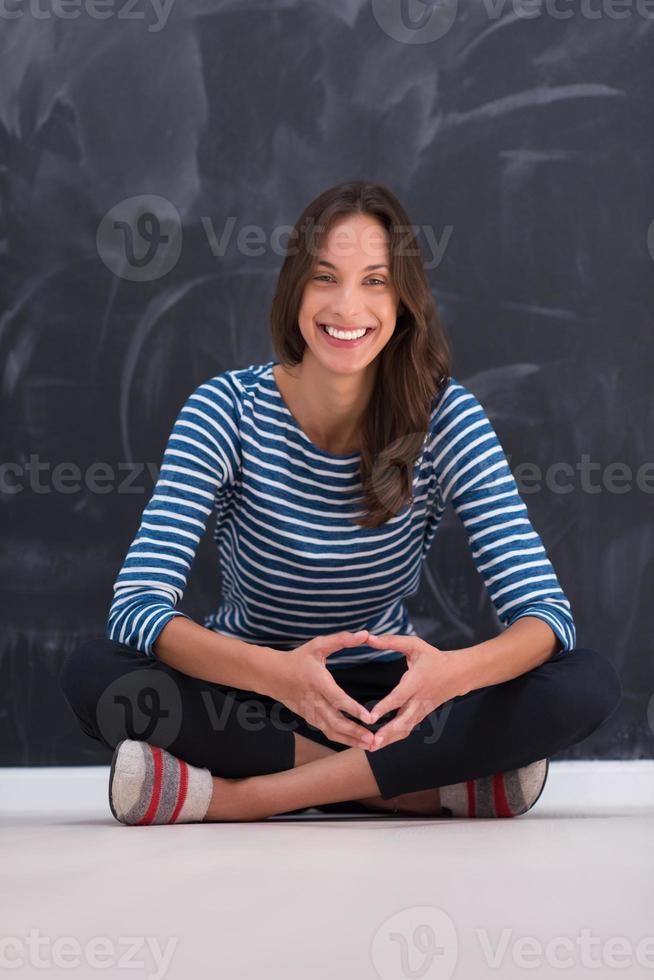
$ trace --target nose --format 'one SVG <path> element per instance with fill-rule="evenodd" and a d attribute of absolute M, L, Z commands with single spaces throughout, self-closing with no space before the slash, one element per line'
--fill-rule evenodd
<path fill-rule="evenodd" d="M 330 309 L 335 318 L 340 318 L 344 324 L 356 319 L 363 314 L 366 308 L 366 301 L 361 288 L 354 284 L 343 284 L 338 289 L 330 298 Z"/>

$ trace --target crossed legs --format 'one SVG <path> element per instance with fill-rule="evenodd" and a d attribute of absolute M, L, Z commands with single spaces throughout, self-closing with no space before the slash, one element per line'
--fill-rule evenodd
<path fill-rule="evenodd" d="M 282 714 L 273 720 L 265 711 L 252 720 L 249 694 L 242 703 L 226 689 L 198 681 L 103 638 L 94 638 L 66 659 L 61 675 L 61 688 L 85 733 L 112 748 L 123 738 L 140 739 L 162 747 L 193 765 L 209 768 L 215 788 L 206 820 L 249 820 L 354 799 L 372 810 L 396 810 L 420 814 L 441 812 L 437 788 L 513 769 L 552 755 L 584 739 L 608 720 L 621 698 L 620 679 L 606 657 L 586 647 L 559 654 L 540 667 L 500 685 L 478 689 L 450 701 L 428 715 L 405 739 L 393 742 L 374 752 L 359 748 L 337 747 L 289 730 L 299 722 Z M 385 687 L 399 679 L 389 668 L 381 668 Z"/>
<path fill-rule="evenodd" d="M 214 778 L 214 793 L 204 821 L 254 820 L 311 806 L 354 799 L 371 809 L 381 812 L 397 811 L 409 814 L 437 815 L 440 811 L 439 789 L 430 789 L 401 795 L 385 800 L 381 797 L 364 750 L 352 747 L 338 752 L 294 732 L 296 750 L 294 768 L 271 774 L 234 779 Z"/>

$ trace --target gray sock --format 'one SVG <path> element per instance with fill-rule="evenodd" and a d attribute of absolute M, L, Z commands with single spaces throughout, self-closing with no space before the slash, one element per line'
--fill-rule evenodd
<path fill-rule="evenodd" d="M 532 807 L 540 795 L 545 784 L 549 767 L 549 759 L 542 759 L 517 769 L 471 780 L 439 787 L 440 800 L 444 816 L 465 817 L 512 817 L 523 813 Z"/>
<path fill-rule="evenodd" d="M 119 822 L 132 825 L 201 822 L 207 812 L 213 792 L 213 776 L 207 768 L 195 767 L 159 747 L 140 741 L 125 739 L 116 746 L 111 766 L 109 785 L 109 802 L 112 813 Z"/>

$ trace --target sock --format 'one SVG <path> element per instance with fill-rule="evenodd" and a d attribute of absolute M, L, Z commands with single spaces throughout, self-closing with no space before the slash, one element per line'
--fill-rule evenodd
<path fill-rule="evenodd" d="M 163 749 L 145 742 L 127 739 L 116 745 L 111 766 L 109 782 L 109 801 L 112 814 L 120 822 L 131 825 L 200 822 L 207 812 L 213 791 L 213 778 L 209 769 L 192 766 Z"/>
<path fill-rule="evenodd" d="M 541 794 L 545 784 L 549 767 L 549 759 L 543 759 L 517 769 L 471 780 L 439 787 L 440 798 L 444 816 L 465 817 L 514 817 L 527 811 L 533 806 Z"/>

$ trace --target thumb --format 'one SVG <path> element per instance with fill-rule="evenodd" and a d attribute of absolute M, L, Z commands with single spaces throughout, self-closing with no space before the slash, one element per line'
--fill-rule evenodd
<path fill-rule="evenodd" d="M 325 657 L 338 649 L 355 646 L 366 642 L 368 635 L 368 630 L 360 630 L 354 633 L 347 631 L 342 631 L 337 633 L 324 635 L 319 637 L 318 650 L 321 656 Z"/>

